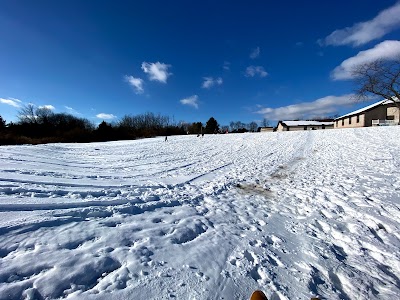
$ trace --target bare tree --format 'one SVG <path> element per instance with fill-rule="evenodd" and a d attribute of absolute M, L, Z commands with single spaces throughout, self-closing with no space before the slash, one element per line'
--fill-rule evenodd
<path fill-rule="evenodd" d="M 36 107 L 32 104 L 26 104 L 28 105 L 24 105 L 18 112 L 18 114 L 17 116 L 21 124 L 22 123 L 28 123 L 30 124 L 37 123 Z"/>
<path fill-rule="evenodd" d="M 238 129 L 236 127 L 236 123 L 233 121 L 231 121 L 229 127 L 230 125 L 231 131 L 235 131 L 233 130 Z"/>
<path fill-rule="evenodd" d="M 265 118 L 263 118 L 262 123 L 261 122 L 262 127 L 268 127 L 269 125 L 269 121 Z"/>
<path fill-rule="evenodd" d="M 244 123 L 240 121 L 235 122 L 237 123 L 238 130 L 239 129 L 246 129 L 247 131 L 247 125 Z"/>
<path fill-rule="evenodd" d="M 225 126 L 221 126 L 221 131 L 222 133 L 226 133 L 229 132 L 229 126 L 227 125 L 223 125 Z"/>
<path fill-rule="evenodd" d="M 179 121 L 180 126 L 185 133 L 188 133 L 190 124 L 184 121 Z"/>
<path fill-rule="evenodd" d="M 257 123 L 253 121 L 254 122 L 249 123 L 249 127 L 248 125 L 250 131 L 252 132 L 256 132 L 258 128 L 258 124 Z"/>
<path fill-rule="evenodd" d="M 396 98 L 400 100 L 400 57 L 395 60 L 390 61 L 381 59 L 359 65 L 355 67 L 351 70 L 351 74 L 357 87 L 355 99 L 363 101 L 367 100 L 371 94 L 380 96 L 391 101 L 400 109 L 400 105 Z"/>
<path fill-rule="evenodd" d="M 47 124 L 50 120 L 51 118 L 54 114 L 51 110 L 45 107 L 41 107 L 36 109 L 35 112 L 37 122 L 41 124 Z"/>

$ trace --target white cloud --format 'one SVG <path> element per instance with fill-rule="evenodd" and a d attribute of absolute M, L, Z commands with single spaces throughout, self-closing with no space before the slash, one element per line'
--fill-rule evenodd
<path fill-rule="evenodd" d="M 69 111 L 67 112 L 78 115 L 81 115 L 81 113 L 80 113 L 71 107 L 67 106 L 63 106 Z"/>
<path fill-rule="evenodd" d="M 21 106 L 22 101 L 17 99 L 11 98 L 4 99 L 6 98 L 0 98 L 0 103 L 6 104 L 12 106 L 16 108 L 20 108 Z"/>
<path fill-rule="evenodd" d="M 231 63 L 226 61 L 225 60 L 223 67 L 224 70 L 229 71 L 230 69 L 230 67 Z"/>
<path fill-rule="evenodd" d="M 166 83 L 168 78 L 173 73 L 168 73 L 168 68 L 172 66 L 170 65 L 158 62 L 154 63 L 143 62 L 141 67 L 143 71 L 149 75 L 149 79 L 155 81 L 159 81 L 165 83 Z"/>
<path fill-rule="evenodd" d="M 256 47 L 255 50 L 254 48 L 250 54 L 250 58 L 253 59 L 258 58 L 260 54 L 260 47 Z"/>
<path fill-rule="evenodd" d="M 337 112 L 339 106 L 346 106 L 354 104 L 353 97 L 355 96 L 352 94 L 348 94 L 341 96 L 327 96 L 316 100 L 311 102 L 306 102 L 275 108 L 262 108 L 255 112 L 261 114 L 265 117 L 270 120 L 282 120 L 305 119 L 309 119 L 314 117 L 318 117 L 327 116 L 333 114 Z"/>
<path fill-rule="evenodd" d="M 144 91 L 143 87 L 144 81 L 140 78 L 136 78 L 132 76 L 125 75 L 124 77 L 125 81 L 126 81 L 135 89 L 135 93 L 138 94 L 142 94 Z"/>
<path fill-rule="evenodd" d="M 55 107 L 52 105 L 45 105 L 37 107 L 40 109 L 44 108 L 50 110 L 55 110 Z"/>
<path fill-rule="evenodd" d="M 204 80 L 202 84 L 202 88 L 208 89 L 216 85 L 222 85 L 223 81 L 224 80 L 220 77 L 214 79 L 213 77 L 203 77 Z"/>
<path fill-rule="evenodd" d="M 246 68 L 245 75 L 247 77 L 256 77 L 254 76 L 259 75 L 261 77 L 265 77 L 269 74 L 265 71 L 264 67 L 260 66 L 250 66 Z"/>
<path fill-rule="evenodd" d="M 353 79 L 351 72 L 353 68 L 366 63 L 372 62 L 379 59 L 388 60 L 396 59 L 400 57 L 400 41 L 392 41 L 388 40 L 381 43 L 375 46 L 374 48 L 359 52 L 356 56 L 349 58 L 344 61 L 332 71 L 331 75 L 332 79 L 337 80 Z"/>
<path fill-rule="evenodd" d="M 382 37 L 395 29 L 400 27 L 400 2 L 397 2 L 396 4 L 380 12 L 376 17 L 371 20 L 354 24 L 353 26 L 338 30 L 336 30 L 326 37 L 323 42 L 319 42 L 326 45 L 332 45 L 336 46 L 341 45 L 348 45 L 357 46 L 365 44 L 371 41 Z"/>
<path fill-rule="evenodd" d="M 97 114 L 96 117 L 100 119 L 104 119 L 108 120 L 116 118 L 116 116 L 112 114 L 100 113 L 101 114 Z"/>
<path fill-rule="evenodd" d="M 181 104 L 186 105 L 192 106 L 196 108 L 197 110 L 198 108 L 198 96 L 196 95 L 192 95 L 192 96 L 180 100 Z"/>

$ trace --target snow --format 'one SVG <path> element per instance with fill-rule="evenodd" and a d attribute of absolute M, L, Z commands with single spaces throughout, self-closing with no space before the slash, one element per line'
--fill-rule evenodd
<path fill-rule="evenodd" d="M 262 288 L 270 299 L 308 299 L 313 296 L 329 299 L 395 299 L 400 293 L 400 176 L 399 171 L 400 127 L 369 128 L 290 132 L 207 135 L 203 138 L 192 136 L 172 136 L 164 143 L 164 138 L 89 144 L 54 144 L 31 146 L 2 146 L 0 151 L 0 299 L 248 299 L 253 290 Z"/>
<path fill-rule="evenodd" d="M 283 121 L 281 122 L 285 124 L 288 126 L 313 126 L 330 125 L 334 125 L 334 122 L 330 122 L 314 121 Z"/>

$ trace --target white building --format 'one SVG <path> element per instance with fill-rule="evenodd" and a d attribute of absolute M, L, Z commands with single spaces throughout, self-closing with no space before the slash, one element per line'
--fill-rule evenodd
<path fill-rule="evenodd" d="M 312 121 L 278 121 L 277 131 L 292 131 L 309 130 L 334 129 L 334 122 Z"/>
<path fill-rule="evenodd" d="M 335 128 L 346 128 L 365 127 L 374 126 L 395 125 L 399 125 L 399 107 L 391 100 L 386 99 L 352 112 L 335 119 L 334 124 Z"/>

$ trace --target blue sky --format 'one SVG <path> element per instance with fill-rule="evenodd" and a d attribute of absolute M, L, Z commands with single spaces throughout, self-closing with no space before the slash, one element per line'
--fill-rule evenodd
<path fill-rule="evenodd" d="M 344 114 L 365 104 L 356 104 L 350 99 L 354 89 L 348 70 L 352 66 L 379 57 L 390 59 L 400 54 L 400 2 L 395 0 L 257 1 L 65 1 L 2 0 L 0 6 L 0 115 L 8 121 L 14 121 L 21 106 L 30 103 L 87 118 L 95 123 L 116 121 L 124 115 L 152 112 L 173 117 L 175 121 L 206 122 L 212 115 L 222 125 L 228 125 L 230 121 L 257 122 L 266 117 L 273 125 L 280 119 L 287 120 Z"/>

